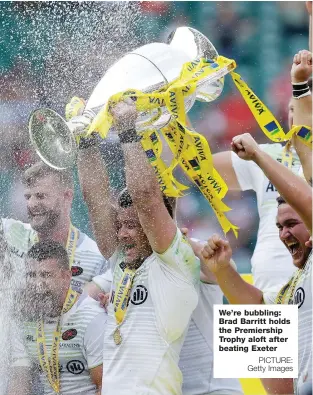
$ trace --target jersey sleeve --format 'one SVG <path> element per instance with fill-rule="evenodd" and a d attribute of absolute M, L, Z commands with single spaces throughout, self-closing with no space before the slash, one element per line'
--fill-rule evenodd
<path fill-rule="evenodd" d="M 108 267 L 108 263 L 106 259 L 101 255 L 99 255 L 97 267 L 95 274 L 96 275 L 100 275 L 104 273 L 107 269 Z"/>
<path fill-rule="evenodd" d="M 86 329 L 84 340 L 84 345 L 83 349 L 89 370 L 103 364 L 103 351 L 104 333 L 106 325 L 107 315 L 104 311 L 98 314 L 89 324 Z"/>
<path fill-rule="evenodd" d="M 239 184 L 242 191 L 248 190 L 252 190 L 254 189 L 253 180 L 253 170 L 254 164 L 252 161 L 248 161 L 241 159 L 233 152 L 231 152 L 231 156 L 232 164 L 234 170 Z"/>
<path fill-rule="evenodd" d="M 161 262 L 165 264 L 169 268 L 175 271 L 176 273 L 181 275 L 190 282 L 197 284 L 199 283 L 200 273 L 200 261 L 196 257 L 188 240 L 181 232 L 177 227 L 177 231 L 173 241 L 169 248 L 162 254 L 155 253 Z"/>
<path fill-rule="evenodd" d="M 111 269 L 108 269 L 106 272 L 100 275 L 96 276 L 92 279 L 92 283 L 93 282 L 100 288 L 102 292 L 106 293 L 110 292 L 113 279 Z"/>

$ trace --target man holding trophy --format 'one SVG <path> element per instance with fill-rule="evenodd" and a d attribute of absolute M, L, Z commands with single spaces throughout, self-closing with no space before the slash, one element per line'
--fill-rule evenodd
<path fill-rule="evenodd" d="M 173 200 L 164 195 L 179 196 L 184 186 L 178 183 L 160 160 L 160 141 L 155 131 L 161 130 L 174 155 L 172 170 L 178 163 L 210 202 L 224 230 L 237 230 L 223 214 L 228 208 L 221 200 L 225 195 L 227 187 L 212 165 L 212 159 L 204 138 L 196 133 L 187 130 L 184 123 L 185 112 L 190 109 L 196 98 L 211 102 L 221 93 L 223 86 L 223 76 L 233 69 L 233 62 L 217 64 L 215 60 L 218 55 L 211 43 L 200 33 L 189 28 L 179 28 L 171 38 L 171 45 L 153 43 L 140 48 L 127 55 L 109 69 L 94 91 L 86 106 L 82 116 L 74 118 L 67 124 L 51 110 L 39 110 L 32 115 L 30 122 L 31 138 L 41 158 L 54 168 L 65 168 L 71 166 L 77 157 L 83 193 L 89 209 L 90 216 L 98 246 L 105 258 L 109 258 L 113 276 L 110 301 L 108 309 L 109 317 L 105 335 L 102 394 L 174 394 L 182 394 L 182 376 L 178 367 L 179 355 L 188 327 L 191 316 L 198 303 L 198 284 L 200 277 L 200 266 L 188 242 L 177 227 L 173 219 Z M 116 131 L 124 153 L 127 188 L 119 197 L 117 210 L 113 209 L 106 176 L 101 170 L 102 164 L 94 149 L 87 149 L 96 142 L 95 138 L 78 137 L 80 150 L 73 149 L 76 143 L 74 134 L 83 134 L 87 129 L 89 133 L 95 130 L 104 138 L 109 130 Z M 227 389 L 223 394 L 241 393 L 237 385 Z M 106 112 L 101 111 L 112 96 L 117 100 L 106 105 Z M 127 91 L 126 100 L 116 91 Z M 214 179 L 205 173 L 210 169 Z M 144 93 L 138 96 L 139 89 Z"/>

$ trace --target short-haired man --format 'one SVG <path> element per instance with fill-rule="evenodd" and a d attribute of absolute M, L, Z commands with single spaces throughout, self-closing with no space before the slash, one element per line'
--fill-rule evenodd
<path fill-rule="evenodd" d="M 29 248 L 38 241 L 49 239 L 59 242 L 66 247 L 69 257 L 69 263 L 72 273 L 71 288 L 81 294 L 85 283 L 90 281 L 96 275 L 101 273 L 105 270 L 107 263 L 99 252 L 96 243 L 72 224 L 70 215 L 74 191 L 72 171 L 59 171 L 51 168 L 42 162 L 38 162 L 25 171 L 23 179 L 25 198 L 27 202 L 27 209 L 30 223 L 28 224 L 12 219 L 1 219 L 0 224 L 0 229 L 10 254 L 12 274 L 11 287 L 18 289 L 25 279 L 24 259 Z M 1 331 L 0 336 L 0 347 L 7 351 L 12 338 Z M 0 378 L 0 394 L 2 395 L 1 389 L 6 387 L 7 375 L 3 374 Z M 7 321 L 9 318 L 7 314 L 10 310 L 14 312 L 14 308 L 8 308 L 6 312 L 1 312 L 0 320 Z M 4 371 L 9 365 L 5 358 L 0 363 L 0 371 Z M 9 297 L 5 296 L 7 304 L 13 303 L 11 288 Z M 4 290 L 1 290 L 0 296 L 2 299 Z"/>
<path fill-rule="evenodd" d="M 137 115 L 135 107 L 131 104 L 123 102 L 118 104 L 112 111 L 124 153 L 127 190 L 120 196 L 116 222 L 112 214 L 111 201 L 102 165 L 92 153 L 81 153 L 81 175 L 88 182 L 83 182 L 82 187 L 92 221 L 97 242 L 100 249 L 105 257 L 113 255 L 110 261 L 113 274 L 112 295 L 108 309 L 108 320 L 104 343 L 103 380 L 102 395 L 151 394 L 181 394 L 182 375 L 178 367 L 179 355 L 188 328 L 190 317 L 198 302 L 197 286 L 199 281 L 200 266 L 188 242 L 177 227 L 166 206 L 153 169 L 150 165 L 139 141 L 134 126 Z M 91 180 L 91 174 L 96 175 L 99 179 Z M 92 166 L 87 164 L 92 160 Z"/>
<path fill-rule="evenodd" d="M 309 241 L 312 230 L 312 189 L 304 180 L 290 171 L 263 152 L 249 134 L 244 134 L 233 139 L 232 148 L 240 157 L 246 160 L 253 160 L 263 171 L 277 189 L 285 197 L 278 199 L 279 206 L 276 221 L 280 239 L 291 255 L 296 272 L 287 283 L 281 283 L 280 287 L 270 290 L 261 290 L 245 282 L 235 270 L 229 265 L 232 252 L 228 242 L 217 236 L 213 236 L 204 247 L 202 254 L 210 270 L 214 273 L 221 288 L 229 302 L 235 304 L 250 304 L 273 303 L 297 304 L 299 309 L 299 378 L 294 381 L 296 394 L 307 395 L 312 394 L 312 265 L 311 247 Z M 304 290 L 305 299 L 301 290 Z"/>
<path fill-rule="evenodd" d="M 4 230 L 9 246 L 14 250 L 17 255 L 22 256 L 32 244 L 38 240 L 52 239 L 59 242 L 66 247 L 69 257 L 72 274 L 71 288 L 81 294 L 85 283 L 90 281 L 92 277 L 105 271 L 107 264 L 101 255 L 95 242 L 72 225 L 70 216 L 74 192 L 73 174 L 71 170 L 56 170 L 39 161 L 30 168 L 26 170 L 23 176 L 23 183 L 25 187 L 24 195 L 27 202 L 27 208 L 30 224 L 24 224 L 11 220 L 4 220 Z"/>
<path fill-rule="evenodd" d="M 97 394 L 101 392 L 103 348 L 103 338 L 107 317 L 105 312 L 96 301 L 89 297 L 82 296 L 70 288 L 72 275 L 69 265 L 68 253 L 61 244 L 54 241 L 46 240 L 37 243 L 31 247 L 26 258 L 26 285 L 21 291 L 16 306 L 20 306 L 19 317 L 22 321 L 21 340 L 14 343 L 13 360 L 10 383 L 9 394 L 15 395 L 19 393 L 26 395 L 32 393 L 32 377 L 38 375 L 42 388 L 36 388 L 45 395 L 59 393 L 66 395 L 73 394 Z"/>

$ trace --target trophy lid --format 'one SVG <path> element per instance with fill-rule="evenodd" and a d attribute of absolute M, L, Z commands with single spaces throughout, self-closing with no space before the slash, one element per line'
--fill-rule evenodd
<path fill-rule="evenodd" d="M 58 170 L 62 170 L 73 166 L 76 161 L 77 152 L 75 139 L 72 133 L 63 118 L 54 111 L 46 108 L 42 108 L 32 112 L 29 119 L 29 132 L 31 141 L 39 157 L 51 167 Z"/>

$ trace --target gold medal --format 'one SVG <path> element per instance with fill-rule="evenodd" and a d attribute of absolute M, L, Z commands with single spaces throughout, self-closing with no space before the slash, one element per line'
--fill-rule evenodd
<path fill-rule="evenodd" d="M 121 333 L 119 328 L 117 327 L 113 334 L 113 338 L 116 345 L 120 345 L 122 342 L 122 338 Z"/>

